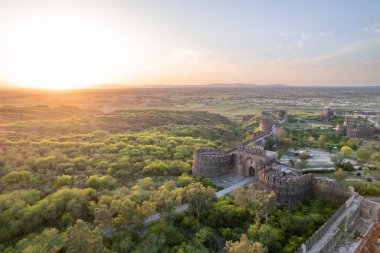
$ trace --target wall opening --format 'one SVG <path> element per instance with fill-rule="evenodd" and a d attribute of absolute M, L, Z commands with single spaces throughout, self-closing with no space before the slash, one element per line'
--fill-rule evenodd
<path fill-rule="evenodd" d="M 254 177 L 255 175 L 255 171 L 253 167 L 251 167 L 253 166 L 249 167 L 249 176 L 250 176 Z"/>

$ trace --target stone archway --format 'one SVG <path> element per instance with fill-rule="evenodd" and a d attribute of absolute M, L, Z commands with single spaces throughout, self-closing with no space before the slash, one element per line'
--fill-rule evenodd
<path fill-rule="evenodd" d="M 254 178 L 255 174 L 255 167 L 256 163 L 255 162 L 252 158 L 248 158 L 247 160 L 246 158 L 245 169 L 245 176 L 253 176 Z"/>
<path fill-rule="evenodd" d="M 252 177 L 256 176 L 255 175 L 255 170 L 251 165 L 248 170 L 248 175 Z"/>

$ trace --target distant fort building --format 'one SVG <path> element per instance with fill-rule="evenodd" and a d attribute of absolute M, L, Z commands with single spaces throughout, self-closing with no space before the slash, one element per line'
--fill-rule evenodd
<path fill-rule="evenodd" d="M 364 119 L 360 118 L 346 118 L 343 123 L 344 124 L 339 124 L 334 128 L 336 132 L 340 134 L 341 135 L 345 135 L 351 138 L 369 138 L 375 135 L 376 133 L 376 129 L 375 124 L 369 122 Z"/>
<path fill-rule="evenodd" d="M 274 122 L 273 118 L 265 116 L 262 116 L 260 120 L 260 125 L 259 127 L 261 132 L 268 133 L 270 133 L 274 125 Z"/>
<path fill-rule="evenodd" d="M 268 133 L 270 133 L 273 129 L 273 128 L 277 121 L 280 121 L 285 119 L 287 115 L 287 112 L 284 110 L 274 110 L 270 111 L 263 111 L 261 114 L 260 125 L 259 127 L 261 132 Z"/>
<path fill-rule="evenodd" d="M 323 116 L 324 116 L 326 120 L 328 120 L 334 116 L 335 115 L 335 111 L 329 106 L 325 106 L 324 110 L 323 111 Z"/>

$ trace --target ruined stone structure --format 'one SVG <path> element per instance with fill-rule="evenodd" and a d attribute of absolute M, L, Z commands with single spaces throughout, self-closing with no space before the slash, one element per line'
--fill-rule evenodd
<path fill-rule="evenodd" d="M 360 118 L 352 119 L 354 118 L 348 118 L 344 120 L 343 124 L 339 124 L 334 128 L 338 133 L 342 135 L 345 134 L 349 137 L 354 138 L 369 138 L 376 134 L 376 129 L 375 124 L 372 123 Z"/>
<path fill-rule="evenodd" d="M 335 115 L 335 111 L 329 106 L 325 106 L 324 110 L 323 111 L 323 116 L 324 116 L 326 120 L 328 120 Z"/>
<path fill-rule="evenodd" d="M 346 253 L 363 253 L 376 252 L 372 249 L 380 249 L 377 239 L 380 234 L 380 204 L 366 199 L 354 192 L 354 189 L 325 179 L 316 178 L 309 174 L 303 175 L 298 171 L 276 162 L 273 154 L 266 151 L 262 148 L 241 145 L 227 152 L 202 149 L 197 151 L 194 157 L 193 175 L 215 178 L 228 173 L 235 173 L 247 177 L 253 177 L 256 187 L 276 192 L 276 201 L 279 206 L 291 206 L 311 198 L 327 199 L 341 205 L 337 212 L 323 225 L 298 249 L 295 253 L 331 252 Z"/>
<path fill-rule="evenodd" d="M 273 158 L 267 156 L 263 148 L 259 147 L 253 147 L 241 145 L 227 152 L 222 152 L 217 150 L 201 149 L 196 151 L 193 163 L 193 175 L 213 178 L 221 176 L 228 173 L 234 173 L 243 176 L 254 176 L 258 170 L 265 167 Z"/>
<path fill-rule="evenodd" d="M 315 253 L 320 252 L 343 253 L 361 253 L 378 252 L 380 248 L 376 245 L 380 226 L 380 204 L 366 199 L 354 192 L 353 188 L 347 188 L 345 191 L 342 187 L 342 191 L 347 193 L 349 197 L 346 200 L 329 220 L 324 224 L 295 252 L 298 253 Z M 334 183 L 330 183 L 332 188 L 339 187 Z M 316 196 L 320 197 L 323 195 L 318 195 Z"/>
<path fill-rule="evenodd" d="M 207 177 L 213 179 L 228 174 L 237 174 L 244 177 L 252 177 L 256 187 L 276 192 L 276 201 L 279 206 L 292 206 L 309 198 L 327 199 L 341 205 L 337 212 L 308 239 L 296 252 L 297 253 L 331 252 L 344 253 L 359 253 L 380 252 L 380 243 L 378 239 L 380 235 L 380 204 L 369 200 L 355 193 L 354 189 L 325 179 L 316 178 L 311 174 L 304 175 L 299 171 L 276 162 L 276 155 L 269 151 L 265 151 L 262 147 L 252 147 L 251 145 L 266 138 L 275 126 L 275 121 L 272 113 L 264 113 L 264 118 L 272 116 L 272 125 L 263 121 L 263 130 L 267 131 L 256 138 L 225 152 L 216 150 L 204 149 L 197 150 L 194 156 L 193 167 L 193 175 Z M 367 130 L 350 120 L 346 120 L 342 125 L 338 125 L 336 130 L 341 132 L 346 131 L 348 136 L 353 137 L 370 136 L 373 127 L 367 125 Z M 354 130 L 355 126 L 359 130 Z"/>
<path fill-rule="evenodd" d="M 263 112 L 261 116 L 260 123 L 260 131 L 266 133 L 272 132 L 271 131 L 272 129 L 274 124 L 274 120 L 271 114 L 266 112 Z"/>
<path fill-rule="evenodd" d="M 226 152 L 215 150 L 203 149 L 197 150 L 194 156 L 192 175 L 199 176 L 203 176 L 211 179 L 220 177 L 226 174 L 237 174 L 246 177 L 253 177 L 257 187 L 276 192 L 277 202 L 278 206 L 292 206 L 311 197 L 326 196 L 331 200 L 338 203 L 343 202 L 350 196 L 346 188 L 341 188 L 334 183 L 331 184 L 328 182 L 315 179 L 312 174 L 302 175 L 300 171 L 294 169 L 282 164 L 276 163 L 275 155 L 266 151 L 261 147 L 253 147 L 241 145 L 231 150 Z"/>
<path fill-rule="evenodd" d="M 367 138 L 371 137 L 376 134 L 376 129 L 373 123 L 366 122 L 362 121 L 358 121 L 354 122 L 350 122 L 347 127 L 347 131 L 346 134 L 348 137 L 357 138 Z"/>
<path fill-rule="evenodd" d="M 261 113 L 260 126 L 260 131 L 266 133 L 270 133 L 272 130 L 277 121 L 280 121 L 285 119 L 287 115 L 287 112 L 284 110 L 274 110 L 270 111 L 264 111 Z"/>

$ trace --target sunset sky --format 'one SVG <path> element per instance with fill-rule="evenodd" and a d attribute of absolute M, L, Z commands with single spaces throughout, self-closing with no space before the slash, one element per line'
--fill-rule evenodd
<path fill-rule="evenodd" d="M 196 0 L 180 1 L 140 0 L 136 1 L 96 0 L 0 0 L 0 83 L 20 85 L 27 87 L 56 89 L 79 88 L 99 84 L 118 84 L 135 85 L 232 83 L 308 85 L 369 85 L 380 84 L 380 1 L 352 0 L 333 1 L 329 0 L 307 1 L 303 0 L 281 1 L 226 1 Z"/>

